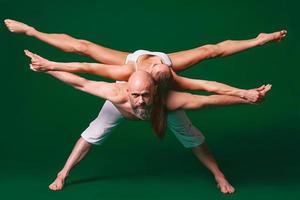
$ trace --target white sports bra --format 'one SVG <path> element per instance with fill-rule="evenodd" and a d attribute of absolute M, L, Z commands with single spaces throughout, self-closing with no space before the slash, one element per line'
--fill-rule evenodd
<path fill-rule="evenodd" d="M 147 54 L 145 55 L 152 55 L 159 56 L 162 60 L 165 65 L 169 66 L 173 65 L 172 64 L 171 60 L 167 54 L 160 52 L 153 52 L 145 50 L 138 50 L 133 53 L 128 55 L 126 59 L 125 64 L 126 64 L 130 61 L 134 62 L 135 63 L 136 63 L 139 57 L 139 56 Z M 136 67 L 136 71 L 137 69 L 137 65 L 135 65 Z"/>

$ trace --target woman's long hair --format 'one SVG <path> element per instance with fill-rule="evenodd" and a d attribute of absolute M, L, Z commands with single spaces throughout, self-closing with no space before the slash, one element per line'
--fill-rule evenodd
<path fill-rule="evenodd" d="M 167 114 L 166 99 L 170 85 L 169 87 L 172 77 L 172 73 L 162 75 L 156 83 L 156 93 L 154 99 L 153 106 L 150 119 L 151 121 L 152 129 L 157 136 L 161 139 L 164 137 L 166 128 L 167 126 Z"/>

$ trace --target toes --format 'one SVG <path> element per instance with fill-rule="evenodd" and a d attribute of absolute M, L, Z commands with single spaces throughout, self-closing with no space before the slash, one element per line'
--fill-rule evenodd
<path fill-rule="evenodd" d="M 285 35 L 286 33 L 287 35 L 287 30 L 282 30 L 280 33 Z"/>
<path fill-rule="evenodd" d="M 11 20 L 7 19 L 6 20 L 5 18 L 4 23 L 7 25 L 11 23 Z"/>
<path fill-rule="evenodd" d="M 49 189 L 54 190 L 56 189 L 54 188 L 56 188 L 54 184 L 50 184 L 52 185 L 49 185 Z"/>

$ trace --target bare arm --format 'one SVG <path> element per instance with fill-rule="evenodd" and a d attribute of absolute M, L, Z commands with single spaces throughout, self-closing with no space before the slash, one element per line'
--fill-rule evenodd
<path fill-rule="evenodd" d="M 168 94 L 167 99 L 167 107 L 169 110 L 184 109 L 193 109 L 202 108 L 208 106 L 222 106 L 226 105 L 243 104 L 249 104 L 253 103 L 249 101 L 242 98 L 232 96 L 222 95 L 214 95 L 208 96 L 196 95 L 188 93 L 172 91 L 171 90 Z M 259 95 L 260 95 L 256 102 L 252 102 L 254 103 L 258 103 L 262 101 L 267 93 L 267 92 L 271 90 L 272 86 L 272 85 L 269 84 L 264 87 L 265 88 L 259 89 Z"/>
<path fill-rule="evenodd" d="M 47 67 L 52 71 L 62 71 L 74 73 L 80 72 L 83 73 L 87 73 L 97 75 L 115 80 L 126 81 L 127 81 L 131 73 L 130 67 L 127 65 L 110 65 L 95 63 L 86 63 L 72 62 L 68 63 L 56 62 L 50 62 L 48 66 Z"/>
<path fill-rule="evenodd" d="M 214 81 L 203 80 L 187 78 L 185 77 L 179 76 L 174 73 L 173 74 L 174 82 L 175 89 L 186 90 L 202 90 L 215 93 L 217 94 L 233 96 L 243 98 L 252 102 L 256 102 L 259 97 L 259 92 L 255 89 L 248 90 L 236 88 L 225 84 Z"/>
<path fill-rule="evenodd" d="M 188 93 L 171 91 L 168 95 L 167 100 L 167 107 L 169 110 L 184 109 L 194 109 L 201 108 L 209 106 L 220 106 L 224 105 L 243 104 L 250 104 L 250 102 L 242 98 L 238 97 L 223 95 L 212 95 L 208 96 L 196 95 Z"/>
<path fill-rule="evenodd" d="M 104 99 L 111 100 L 113 103 L 118 95 L 118 89 L 115 83 L 109 83 L 97 81 L 91 81 L 81 77 L 68 72 L 50 71 L 46 72 L 46 73 L 67 84 L 72 86 L 77 89 L 81 90 L 85 92 L 99 97 Z"/>
<path fill-rule="evenodd" d="M 71 63 L 56 62 L 50 61 L 42 57 L 27 50 L 25 50 L 25 54 L 29 57 L 31 58 L 32 65 L 34 70 L 39 71 L 61 71 L 75 73 L 80 72 L 93 74 L 101 76 L 115 80 L 118 80 L 127 81 L 129 77 L 133 71 L 132 67 L 129 65 L 111 65 L 95 63 L 91 63 L 69 62 Z"/>

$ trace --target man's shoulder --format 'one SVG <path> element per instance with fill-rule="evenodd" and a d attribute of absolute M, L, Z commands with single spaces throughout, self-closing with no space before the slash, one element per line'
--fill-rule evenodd
<path fill-rule="evenodd" d="M 113 85 L 112 84 L 113 88 L 112 86 L 111 97 L 110 95 L 109 100 L 115 104 L 122 104 L 127 102 L 127 97 L 126 92 L 127 86 L 127 82 L 115 82 L 117 83 L 112 83 Z"/>

